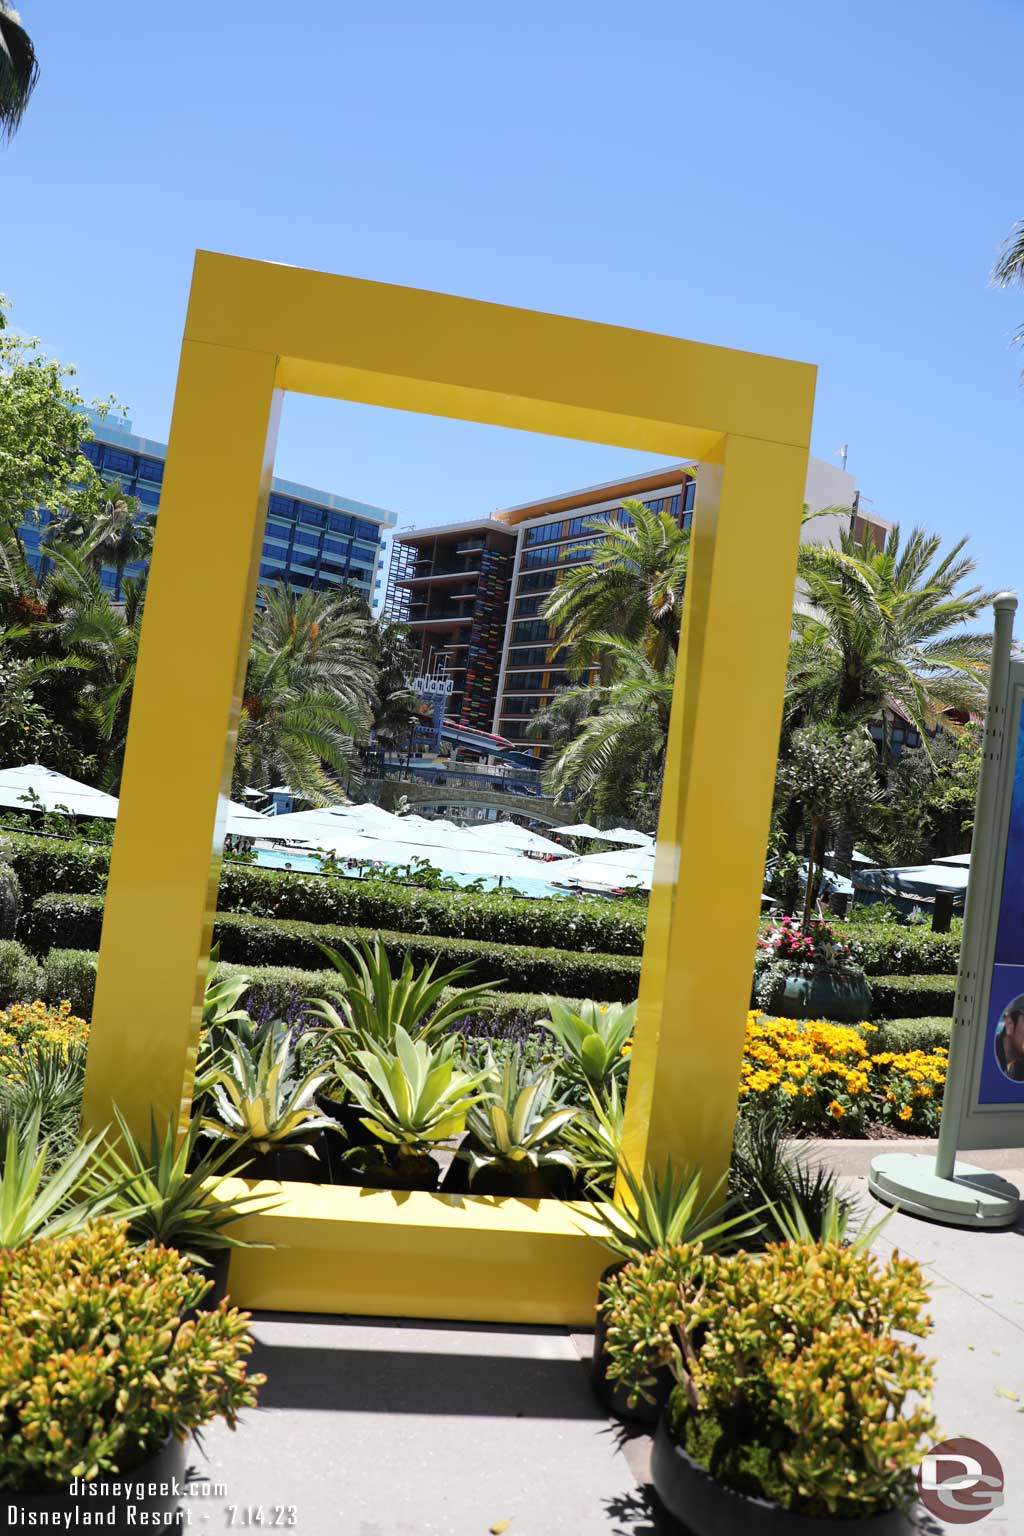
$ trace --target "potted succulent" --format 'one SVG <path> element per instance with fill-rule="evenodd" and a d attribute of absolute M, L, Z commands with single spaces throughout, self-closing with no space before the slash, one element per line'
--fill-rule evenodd
<path fill-rule="evenodd" d="M 344 1087 L 362 1110 L 362 1126 L 372 1135 L 377 1148 L 368 1165 L 353 1175 L 355 1182 L 410 1189 L 436 1189 L 441 1170 L 431 1150 L 462 1130 L 467 1112 L 479 1099 L 484 1072 L 467 1073 L 457 1065 L 455 1040 L 450 1037 L 433 1045 L 427 1038 L 414 1041 L 400 1024 L 395 1031 L 393 1048 L 368 1040 L 365 1049 L 353 1051 L 351 1064 L 337 1069 Z"/>
<path fill-rule="evenodd" d="M 203 1133 L 232 1145 L 232 1155 L 224 1164 L 225 1173 L 245 1163 L 247 1177 L 316 1182 L 320 1169 L 316 1148 L 322 1130 L 335 1131 L 334 1123 L 318 1112 L 314 1097 L 328 1076 L 325 1070 L 300 1075 L 289 1026 L 278 1020 L 267 1029 L 258 1047 L 237 1039 L 223 1053 L 224 1064 L 211 1072 L 209 1082 L 211 1109 L 200 1121 Z"/>
<path fill-rule="evenodd" d="M 675 1384 L 655 1438 L 651 1476 L 662 1504 L 696 1536 L 808 1536 L 819 1529 L 851 1536 L 909 1536 L 916 1467 L 936 1428 L 927 1398 L 932 1384 L 931 1363 L 900 1334 L 923 1337 L 930 1327 L 920 1266 L 896 1254 L 884 1263 L 869 1252 L 870 1232 L 851 1243 L 811 1241 L 771 1243 L 763 1253 L 707 1254 L 699 1243 L 659 1248 L 627 1264 L 606 1286 L 610 1374 L 632 1392 L 648 1396 L 659 1371 L 668 1369 Z"/>
<path fill-rule="evenodd" d="M 555 1073 L 551 1067 L 534 1073 L 525 1068 L 520 1050 L 516 1049 L 500 1063 L 488 1049 L 482 1082 L 483 1096 L 467 1113 L 468 1135 L 452 1167 L 468 1169 L 468 1190 L 474 1194 L 515 1196 L 523 1198 L 566 1197 L 571 1194 L 576 1169 L 572 1155 L 559 1137 L 578 1112 L 555 1094 Z"/>
<path fill-rule="evenodd" d="M 611 1079 L 625 1074 L 628 1069 L 629 1048 L 635 1022 L 637 1004 L 582 1002 L 577 1010 L 560 998 L 548 997 L 549 1017 L 539 1021 L 554 1037 L 564 1052 L 563 1068 L 569 1076 L 601 1093 Z"/>
<path fill-rule="evenodd" d="M 705 1253 L 745 1240 L 760 1229 L 756 1213 L 729 1214 L 734 1202 L 720 1200 L 723 1178 L 701 1199 L 701 1171 L 676 1172 L 669 1158 L 661 1171 L 648 1169 L 641 1180 L 620 1155 L 619 1166 L 620 1190 L 614 1203 L 606 1201 L 586 1208 L 587 1218 L 599 1226 L 598 1239 L 615 1257 L 600 1278 L 592 1365 L 592 1383 L 599 1400 L 616 1416 L 627 1421 L 656 1424 L 674 1386 L 670 1372 L 663 1366 L 654 1374 L 648 1391 L 640 1395 L 611 1375 L 608 1342 L 609 1284 L 629 1262 L 667 1246 L 701 1242 Z"/>
<path fill-rule="evenodd" d="M 857 1022 L 871 1016 L 871 987 L 850 946 L 824 920 L 808 919 L 802 924 L 785 915 L 778 924 L 770 925 L 760 934 L 755 969 L 755 1002 L 767 1013 L 789 1018 L 824 1018 L 839 1022 Z"/>
<path fill-rule="evenodd" d="M 180 1142 L 174 1125 L 169 1123 L 161 1137 L 152 1119 L 149 1147 L 139 1143 L 115 1106 L 121 1142 L 107 1147 L 94 1176 L 94 1188 L 102 1194 L 113 1185 L 113 1195 L 106 1207 L 112 1217 L 127 1220 L 129 1234 L 135 1243 L 150 1241 L 182 1252 L 199 1267 L 210 1285 L 201 1303 L 205 1309 L 216 1305 L 225 1297 L 231 1248 L 251 1246 L 225 1230 L 245 1216 L 272 1209 L 275 1202 L 252 1192 L 228 1195 L 221 1192 L 217 1181 L 225 1176 L 229 1162 L 235 1175 L 241 1175 L 249 1165 L 235 1163 L 235 1147 L 227 1141 L 201 1155 L 196 1149 L 201 1123 L 193 1118 Z"/>
<path fill-rule="evenodd" d="M 134 1491 L 127 1497 L 84 1497 L 89 1511 L 114 1510 L 110 1523 L 118 1530 L 172 1521 L 175 1498 L 157 1490 L 184 1474 L 188 1436 L 218 1416 L 234 1428 L 240 1411 L 255 1405 L 260 1376 L 246 1376 L 246 1360 L 251 1348 L 248 1313 L 220 1308 L 183 1323 L 183 1314 L 196 1303 L 205 1282 L 182 1254 L 153 1245 L 133 1246 L 126 1229 L 101 1218 L 72 1235 L 0 1251 L 0 1499 L 8 1512 L 14 1507 L 18 1524 L 76 1524 L 81 1511 L 72 1480 L 125 1480 Z"/>
<path fill-rule="evenodd" d="M 417 970 L 408 954 L 404 956 L 399 974 L 395 976 L 385 947 L 377 937 L 372 944 L 363 939 L 340 950 L 319 946 L 340 976 L 342 995 L 313 1002 L 309 1010 L 329 1031 L 341 1066 L 351 1061 L 355 1052 L 377 1045 L 393 1049 L 396 1030 L 402 1027 L 413 1041 L 436 1038 L 450 1031 L 460 1020 L 479 1011 L 490 986 L 455 988 L 453 984 L 470 975 L 473 967 L 465 963 L 438 977 L 435 960 Z M 341 1076 L 333 1076 L 317 1096 L 321 1111 L 335 1119 L 353 1142 L 362 1139 L 362 1108 L 357 1101 L 346 1097 Z"/>

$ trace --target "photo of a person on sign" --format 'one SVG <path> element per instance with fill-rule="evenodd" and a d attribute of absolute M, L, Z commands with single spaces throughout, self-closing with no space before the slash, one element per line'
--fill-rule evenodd
<path fill-rule="evenodd" d="M 1024 996 L 1016 998 L 1003 1013 L 996 1027 L 995 1040 L 995 1053 L 997 1062 L 1004 1076 L 1015 1082 L 1024 1082 Z"/>

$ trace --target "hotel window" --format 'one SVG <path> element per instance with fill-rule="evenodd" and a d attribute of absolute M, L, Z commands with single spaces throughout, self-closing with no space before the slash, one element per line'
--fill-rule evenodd
<path fill-rule="evenodd" d="M 684 500 L 683 505 L 685 511 L 692 511 L 695 502 L 696 484 L 695 479 L 691 479 L 687 484 L 684 493 Z"/>
<path fill-rule="evenodd" d="M 512 637 L 514 642 L 521 643 L 528 641 L 547 641 L 549 637 L 549 626 L 544 620 L 533 620 L 514 624 Z"/>
<path fill-rule="evenodd" d="M 139 459 L 138 478 L 157 483 L 162 483 L 164 472 L 164 465 L 159 461 L 143 458 Z"/>
<path fill-rule="evenodd" d="M 296 547 L 301 546 L 308 548 L 317 549 L 320 542 L 320 535 L 312 530 L 300 527 L 295 530 L 294 542 Z"/>
<path fill-rule="evenodd" d="M 328 526 L 332 532 L 344 534 L 351 534 L 354 519 L 349 515 L 330 511 L 327 516 Z"/>
<path fill-rule="evenodd" d="M 159 507 L 160 493 L 156 487 L 139 484 L 135 493 L 140 501 L 146 506 L 153 508 Z"/>
<path fill-rule="evenodd" d="M 269 512 L 275 512 L 293 518 L 294 514 L 294 504 L 291 499 L 272 492 L 269 498 Z"/>
<path fill-rule="evenodd" d="M 121 474 L 135 475 L 136 470 L 136 460 L 134 455 L 120 450 L 105 447 L 103 451 L 103 466 L 106 470 Z"/>
<path fill-rule="evenodd" d="M 524 575 L 519 578 L 517 590 L 520 595 L 531 593 L 546 593 L 551 591 L 555 585 L 557 572 L 551 571 Z"/>
<path fill-rule="evenodd" d="M 542 599 L 538 596 L 532 596 L 518 599 L 515 605 L 515 618 L 537 615 Z"/>
<path fill-rule="evenodd" d="M 681 505 L 681 498 L 678 494 L 671 497 L 669 509 L 671 515 L 674 519 L 678 519 Z"/>
<path fill-rule="evenodd" d="M 299 508 L 299 519 L 301 523 L 317 527 L 322 527 L 324 523 L 324 513 L 323 509 L 307 504 L 301 504 Z"/>
<path fill-rule="evenodd" d="M 537 525 L 527 530 L 524 542 L 528 545 L 534 545 L 552 542 L 563 536 L 561 522 Z"/>
<path fill-rule="evenodd" d="M 366 520 L 354 519 L 354 525 L 353 530 L 355 537 L 369 540 L 376 544 L 379 540 L 379 529 L 377 525 Z"/>
<path fill-rule="evenodd" d="M 529 569 L 552 565 L 556 563 L 558 558 L 558 550 L 541 546 L 543 547 L 525 551 L 521 561 L 521 569 Z"/>

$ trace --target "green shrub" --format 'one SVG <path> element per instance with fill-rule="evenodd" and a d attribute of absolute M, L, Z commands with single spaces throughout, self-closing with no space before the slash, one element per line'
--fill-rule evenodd
<path fill-rule="evenodd" d="M 442 967 L 473 963 L 475 981 L 495 983 L 496 988 L 593 998 L 600 1001 L 633 1001 L 638 988 L 640 961 L 635 957 L 496 944 L 483 941 L 382 931 L 379 935 L 391 959 L 398 961 L 408 953 L 416 964 L 436 958 Z M 332 927 L 223 913 L 217 915 L 214 934 L 222 960 L 246 966 L 274 965 L 303 969 L 320 969 L 324 959 L 320 944 L 336 947 L 341 941 L 376 937 L 375 931 Z M 47 954 L 52 947 L 97 949 L 102 918 L 102 900 L 97 896 L 52 894 L 38 899 L 26 920 L 26 942 L 37 954 Z"/>
<path fill-rule="evenodd" d="M 930 1409 L 932 1366 L 913 1341 L 931 1331 L 924 1278 L 919 1265 L 896 1254 L 882 1262 L 860 1238 L 849 1246 L 837 1241 L 772 1243 L 763 1254 L 706 1255 L 694 1246 L 660 1248 L 626 1265 L 604 1285 L 610 1379 L 646 1396 L 658 1370 L 667 1368 L 677 1383 L 668 1412 L 672 1434 L 723 1483 L 772 1500 L 796 1515 L 842 1522 L 912 1505 L 922 1445 L 934 1439 L 935 1421 Z"/>
<path fill-rule="evenodd" d="M 97 954 L 90 950 L 54 948 L 42 960 L 42 978 L 40 995 L 44 1001 L 57 1005 L 64 1000 L 70 1002 L 73 1013 L 87 1018 L 91 1015 L 96 978 Z"/>
<path fill-rule="evenodd" d="M 896 924 L 865 925 L 837 929 L 846 943 L 852 946 L 867 974 L 872 977 L 915 976 L 944 974 L 955 975 L 958 967 L 962 933 L 962 921 L 955 918 L 948 934 L 935 934 L 926 926 L 907 927 Z"/>
<path fill-rule="evenodd" d="M 902 1018 L 879 1021 L 876 1034 L 871 1037 L 871 1051 L 876 1054 L 880 1052 L 894 1052 L 899 1053 L 919 1050 L 929 1053 L 941 1048 L 949 1049 L 952 1020 L 947 1017 L 902 1017 Z"/>
<path fill-rule="evenodd" d="M 178 1252 L 152 1245 L 133 1249 L 125 1228 L 99 1221 L 72 1237 L 0 1252 L 0 1401 L 4 1406 L 4 1432 L 0 1439 L 0 1487 L 7 1490 L 65 1487 L 71 1478 L 134 1470 L 173 1433 L 180 1439 L 221 1415 L 232 1428 L 240 1411 L 256 1405 L 255 1388 L 266 1378 L 246 1375 L 246 1360 L 251 1348 L 247 1313 L 224 1309 L 200 1312 L 193 1322 L 180 1322 L 210 1285 Z"/>
<path fill-rule="evenodd" d="M 19 879 L 26 906 L 30 905 L 41 896 L 56 890 L 70 894 L 102 894 L 106 885 L 110 851 L 108 847 L 50 837 L 5 833 L 5 840 L 9 843 L 7 855 Z"/>
<path fill-rule="evenodd" d="M 221 910 L 334 925 L 423 933 L 542 947 L 640 955 L 648 917 L 646 900 L 636 896 L 614 902 L 602 898 L 526 899 L 506 892 L 432 891 L 381 879 L 353 879 L 263 868 L 227 860 L 222 867 L 218 904 Z M 48 893 L 102 895 L 106 882 L 110 849 L 80 842 L 12 834 L 10 854 L 28 905 Z M 538 863 L 538 877 L 542 878 L 546 867 Z"/>
<path fill-rule="evenodd" d="M 900 974 L 872 977 L 873 1019 L 953 1016 L 957 977 L 937 974 L 911 975 Z"/>
<path fill-rule="evenodd" d="M 39 995 L 39 965 L 21 942 L 3 938 L 0 942 L 0 1007 L 9 1003 L 33 1000 Z"/>
<path fill-rule="evenodd" d="M 22 908 L 22 892 L 16 872 L 9 863 L 0 862 L 0 939 L 10 939 L 15 935 Z"/>

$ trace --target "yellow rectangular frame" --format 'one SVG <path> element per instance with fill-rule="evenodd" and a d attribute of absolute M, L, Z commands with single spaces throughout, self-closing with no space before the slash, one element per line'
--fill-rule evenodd
<path fill-rule="evenodd" d="M 233 759 L 282 391 L 291 390 L 700 460 L 696 512 L 627 1108 L 626 1151 L 633 1165 L 698 1162 L 710 1181 L 724 1171 L 729 1156 L 771 801 L 816 374 L 810 365 L 466 299 L 200 252 L 194 269 L 141 643 L 107 897 L 85 1091 L 85 1121 L 102 1128 L 116 1103 L 138 1133 L 189 1110 Z M 242 1304 L 267 1308 L 547 1323 L 583 1323 L 592 1318 L 595 1280 L 606 1256 L 560 1204 L 381 1192 L 290 1185 L 275 1212 L 247 1221 L 243 1235 L 279 1246 L 234 1255 L 231 1290 Z"/>

